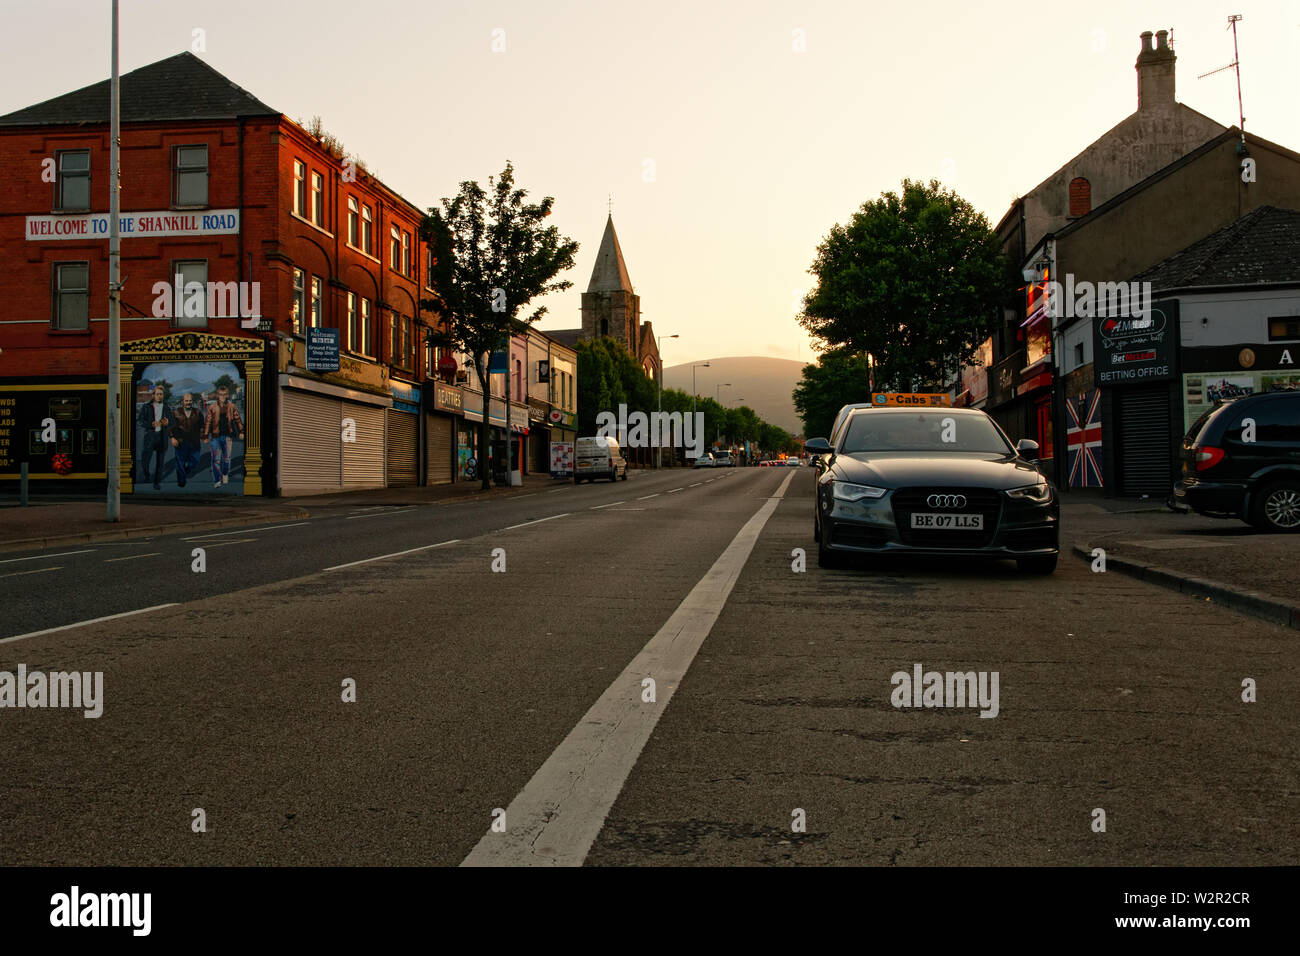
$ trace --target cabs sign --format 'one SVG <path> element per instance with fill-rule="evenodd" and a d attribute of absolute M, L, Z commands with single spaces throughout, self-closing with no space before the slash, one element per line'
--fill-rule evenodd
<path fill-rule="evenodd" d="M 874 393 L 872 397 L 872 405 L 877 406 L 929 407 L 940 406 L 951 406 L 952 400 L 950 395 L 946 393 Z"/>

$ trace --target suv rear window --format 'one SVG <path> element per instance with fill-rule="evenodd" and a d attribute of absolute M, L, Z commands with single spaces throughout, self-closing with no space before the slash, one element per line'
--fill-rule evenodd
<path fill-rule="evenodd" d="M 1211 408 L 1206 411 L 1192 424 L 1184 438 L 1184 443 L 1188 445 L 1193 445 L 1197 437 L 1202 431 L 1211 418 L 1218 412 L 1227 407 L 1229 403 L 1225 403 Z"/>

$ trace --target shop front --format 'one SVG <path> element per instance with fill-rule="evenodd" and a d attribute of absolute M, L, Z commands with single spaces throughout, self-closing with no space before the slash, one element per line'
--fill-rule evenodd
<path fill-rule="evenodd" d="M 511 445 L 511 467 L 522 475 L 529 473 L 527 446 L 528 439 L 530 432 L 530 421 L 529 406 L 512 402 L 509 409 Z"/>
<path fill-rule="evenodd" d="M 1212 408 L 1216 401 L 1232 399 L 1265 392 L 1282 390 L 1291 391 L 1300 390 L 1300 340 L 1287 343 L 1258 342 L 1241 345 L 1188 348 L 1181 349 L 1181 366 L 1180 395 L 1182 403 L 1181 423 L 1184 434 L 1201 415 Z"/>
<path fill-rule="evenodd" d="M 546 401 L 530 397 L 528 401 L 528 454 L 526 459 L 528 471 L 537 474 L 546 474 L 550 468 L 550 430 L 547 420 L 551 407 Z"/>
<path fill-rule="evenodd" d="M 457 478 L 459 434 L 462 425 L 463 401 L 462 391 L 459 387 L 441 382 L 426 383 L 423 392 L 425 403 L 425 480 L 428 485 L 451 483 Z"/>
<path fill-rule="evenodd" d="M 462 420 L 458 426 L 457 471 L 457 480 L 479 480 L 485 452 L 480 446 L 480 424 L 483 420 L 483 394 L 479 391 L 466 388 L 462 390 Z"/>
<path fill-rule="evenodd" d="M 413 384 L 394 379 L 389 381 L 389 390 L 393 400 L 391 407 L 385 410 L 386 424 L 386 483 L 388 487 L 412 487 L 418 484 L 420 402 L 421 398 L 421 389 Z"/>
<path fill-rule="evenodd" d="M 107 475 L 105 441 L 107 422 L 107 384 L 101 379 L 94 381 L 85 376 L 55 381 L 48 379 L 20 379 L 0 381 L 0 490 L 16 492 L 23 462 L 28 465 L 29 487 L 35 492 L 64 490 L 87 491 L 102 489 Z"/>

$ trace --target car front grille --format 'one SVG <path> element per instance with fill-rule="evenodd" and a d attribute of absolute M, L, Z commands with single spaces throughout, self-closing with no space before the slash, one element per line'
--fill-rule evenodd
<path fill-rule="evenodd" d="M 983 548 L 988 546 L 996 533 L 1000 517 L 1002 504 L 1001 495 L 996 491 L 984 489 L 941 487 L 923 487 L 919 488 L 902 488 L 895 491 L 891 499 L 899 537 L 904 544 L 917 547 Z M 979 514 L 983 517 L 983 529 L 978 531 L 923 529 L 911 529 L 911 514 L 917 512 Z M 925 502 L 931 494 L 962 495 L 967 499 L 966 507 L 945 509 L 932 509 Z"/>

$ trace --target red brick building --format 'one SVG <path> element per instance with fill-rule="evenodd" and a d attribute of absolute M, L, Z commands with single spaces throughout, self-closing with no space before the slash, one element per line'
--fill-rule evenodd
<path fill-rule="evenodd" d="M 337 150 L 237 86 L 188 52 L 121 76 L 121 371 L 122 472 L 124 493 L 279 494 L 452 480 L 455 397 L 421 398 L 421 387 L 441 356 L 428 353 L 419 300 L 429 296 L 427 252 L 417 240 L 422 210 L 393 192 Z M 106 81 L 0 117 L 0 167 L 9 173 L 0 200 L 0 363 L 0 486 L 10 487 L 24 459 L 36 483 L 103 480 L 108 360 L 109 85 Z M 308 370 L 307 335 L 313 328 L 338 330 L 337 370 Z M 71 472 L 59 477 L 52 469 L 56 453 L 70 459 Z M 327 340 L 312 357 L 333 365 Z M 149 399 L 162 384 L 165 398 L 155 409 Z"/>

